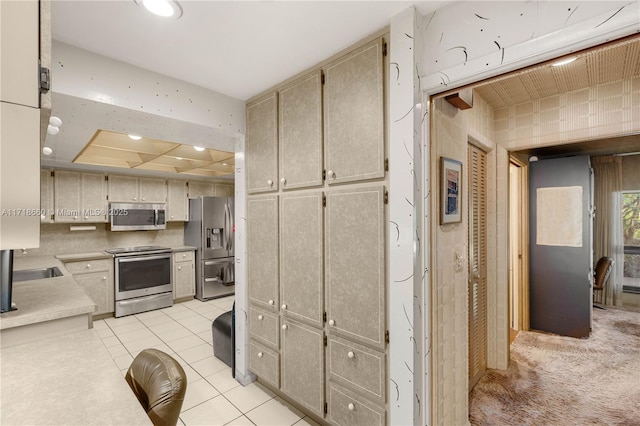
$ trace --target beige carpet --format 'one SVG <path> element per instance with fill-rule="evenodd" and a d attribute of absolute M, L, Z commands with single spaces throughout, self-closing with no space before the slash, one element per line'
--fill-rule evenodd
<path fill-rule="evenodd" d="M 520 332 L 511 347 L 511 360 L 509 368 L 504 371 L 491 370 L 478 383 L 470 394 L 470 423 L 474 425 L 640 425 L 640 313 L 611 308 L 606 310 L 594 309 L 593 331 L 589 339 L 578 339 L 533 332 Z"/>

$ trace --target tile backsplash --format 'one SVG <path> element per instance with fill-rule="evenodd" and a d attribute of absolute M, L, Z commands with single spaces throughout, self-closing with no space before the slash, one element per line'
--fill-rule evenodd
<path fill-rule="evenodd" d="M 27 248 L 26 255 L 47 255 L 66 254 L 101 251 L 109 248 L 148 245 L 158 245 L 172 247 L 183 245 L 183 234 L 184 224 L 180 222 L 169 222 L 165 230 L 151 231 L 124 231 L 114 232 L 107 229 L 108 225 L 104 223 L 90 224 L 96 226 L 96 230 L 84 231 L 70 231 L 70 224 L 41 224 L 40 248 Z M 16 250 L 16 255 L 21 255 L 20 250 Z"/>

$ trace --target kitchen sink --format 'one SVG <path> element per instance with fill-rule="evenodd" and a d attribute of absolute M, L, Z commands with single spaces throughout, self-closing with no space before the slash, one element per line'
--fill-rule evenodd
<path fill-rule="evenodd" d="M 63 274 L 58 267 L 50 267 L 46 268 L 42 268 L 23 270 L 19 270 L 13 271 L 13 282 L 25 281 L 42 279 L 58 277 L 63 276 Z"/>

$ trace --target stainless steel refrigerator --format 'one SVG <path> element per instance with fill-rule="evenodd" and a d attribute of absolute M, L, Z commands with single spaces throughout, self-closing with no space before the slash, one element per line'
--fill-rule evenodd
<path fill-rule="evenodd" d="M 235 290 L 234 281 L 234 203 L 232 197 L 200 197 L 189 200 L 189 221 L 185 224 L 184 233 L 184 244 L 196 247 L 196 298 L 200 300 L 206 300 L 234 294 Z"/>

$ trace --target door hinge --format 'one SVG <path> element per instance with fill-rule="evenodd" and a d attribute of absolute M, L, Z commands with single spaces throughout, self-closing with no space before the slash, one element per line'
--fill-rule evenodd
<path fill-rule="evenodd" d="M 384 42 L 382 48 L 382 50 L 383 56 L 387 56 L 388 53 L 387 42 Z"/>
<path fill-rule="evenodd" d="M 385 341 L 388 345 L 390 341 L 389 335 L 389 331 L 387 329 L 385 332 Z"/>
<path fill-rule="evenodd" d="M 387 190 L 385 188 L 384 195 L 384 204 L 388 204 L 388 202 L 389 194 Z"/>
<path fill-rule="evenodd" d="M 55 176 L 55 172 L 53 171 L 51 171 L 50 174 L 51 177 L 54 177 Z"/>
<path fill-rule="evenodd" d="M 388 157 L 386 160 L 385 158 L 384 165 L 384 171 L 389 171 L 389 162 Z"/>
<path fill-rule="evenodd" d="M 326 169 L 323 169 L 322 176 L 322 180 L 325 181 L 326 181 Z"/>
<path fill-rule="evenodd" d="M 323 313 L 323 322 L 325 322 L 326 324 L 327 319 L 327 315 L 326 311 L 324 312 Z"/>
<path fill-rule="evenodd" d="M 54 221 L 54 214 L 51 214 L 50 216 L 50 220 L 53 221 Z"/>
<path fill-rule="evenodd" d="M 327 202 L 326 197 L 327 196 L 323 194 L 323 207 L 326 207 Z"/>
<path fill-rule="evenodd" d="M 105 175 L 104 178 L 105 181 L 108 181 L 108 175 Z"/>
<path fill-rule="evenodd" d="M 324 414 L 327 414 L 328 412 L 328 404 L 326 401 L 324 404 Z"/>
<path fill-rule="evenodd" d="M 42 67 L 39 60 L 38 68 L 39 67 L 39 76 L 40 93 L 47 93 L 50 89 L 50 71 L 47 67 Z"/>
<path fill-rule="evenodd" d="M 326 334 L 323 338 L 324 344 L 324 346 L 327 346 L 328 344 L 328 340 Z"/>
<path fill-rule="evenodd" d="M 325 85 L 325 80 L 326 82 L 325 75 L 324 71 L 321 71 L 321 84 L 324 85 Z"/>

